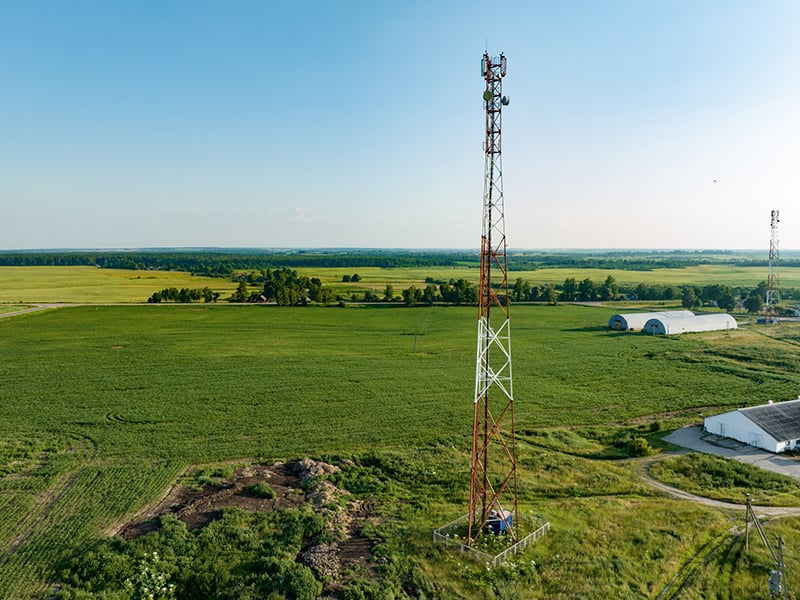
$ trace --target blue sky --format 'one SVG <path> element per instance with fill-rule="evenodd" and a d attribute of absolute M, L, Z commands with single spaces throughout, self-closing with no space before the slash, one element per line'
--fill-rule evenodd
<path fill-rule="evenodd" d="M 181 246 L 477 248 L 480 242 L 484 127 L 480 59 L 484 49 L 509 58 L 503 91 L 512 98 L 503 118 L 503 160 L 508 243 L 513 248 L 762 248 L 768 251 L 770 209 L 781 210 L 780 241 L 783 248 L 800 248 L 800 2 L 723 0 L 479 2 L 223 1 L 3 0 L 0 4 L 0 248 L 99 248 Z"/>

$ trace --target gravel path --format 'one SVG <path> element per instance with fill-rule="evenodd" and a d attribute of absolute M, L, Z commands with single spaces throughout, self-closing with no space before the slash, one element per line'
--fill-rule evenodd
<path fill-rule="evenodd" d="M 649 465 L 656 461 L 665 459 L 680 453 L 662 453 L 658 455 L 646 458 L 638 462 L 635 470 L 640 479 L 651 487 L 670 497 L 695 502 L 709 507 L 732 511 L 745 511 L 744 503 L 740 504 L 721 501 L 693 494 L 665 484 L 653 478 L 649 472 Z M 800 516 L 800 507 L 752 506 L 758 517 L 777 517 Z"/>
<path fill-rule="evenodd" d="M 60 307 L 66 305 L 62 304 L 39 304 L 35 306 L 15 311 L 0 313 L 0 318 L 3 318 L 17 316 L 23 314 L 41 311 Z"/>

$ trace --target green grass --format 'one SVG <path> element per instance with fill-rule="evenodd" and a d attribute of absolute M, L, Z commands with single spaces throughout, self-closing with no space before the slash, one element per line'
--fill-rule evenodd
<path fill-rule="evenodd" d="M 180 272 L 101 269 L 94 267 L 0 267 L 0 303 L 131 303 L 146 302 L 153 292 L 169 287 L 203 288 L 207 286 L 227 297 L 237 286 L 229 280 L 201 277 L 194 277 L 187 273 Z"/>
<path fill-rule="evenodd" d="M 724 501 L 741 504 L 746 494 L 751 494 L 754 505 L 765 506 L 800 506 L 800 483 L 794 478 L 777 474 L 748 464 L 718 456 L 690 453 L 661 460 L 651 465 L 650 473 L 661 481 L 689 492 Z"/>
<path fill-rule="evenodd" d="M 597 283 L 601 283 L 610 275 L 616 279 L 618 284 L 632 287 L 642 283 L 650 285 L 695 285 L 724 284 L 736 287 L 754 288 L 767 278 L 767 267 L 744 267 L 716 264 L 672 269 L 656 269 L 652 271 L 636 271 L 609 269 L 567 268 L 547 268 L 530 271 L 511 271 L 508 278 L 512 284 L 519 277 L 533 284 L 562 284 L 566 278 L 573 278 L 579 281 L 588 278 Z M 388 269 L 373 267 L 359 268 L 300 268 L 296 270 L 301 274 L 320 278 L 324 284 L 332 286 L 337 293 L 348 298 L 354 294 L 361 299 L 365 291 L 373 291 L 381 297 L 387 283 L 392 285 L 396 296 L 400 296 L 402 290 L 413 285 L 419 289 L 425 288 L 427 277 L 440 281 L 464 279 L 476 283 L 480 272 L 477 267 L 442 267 L 396 268 Z M 780 269 L 781 286 L 786 288 L 800 287 L 800 267 L 784 267 Z M 362 279 L 356 283 L 342 283 L 342 276 L 357 273 Z"/>
<path fill-rule="evenodd" d="M 180 272 L 101 269 L 93 267 L 0 267 L 0 303 L 118 303 L 146 302 L 152 293 L 168 287 L 201 288 L 207 286 L 227 297 L 237 286 L 230 280 L 199 277 Z M 733 286 L 754 287 L 767 278 L 766 268 L 722 265 L 701 265 L 679 269 L 659 269 L 652 271 L 626 271 L 622 270 L 553 268 L 530 271 L 515 271 L 508 274 L 511 282 L 520 277 L 534 284 L 559 284 L 571 277 L 579 281 L 588 278 L 599 284 L 610 274 L 621 285 L 633 286 L 643 283 L 653 285 L 691 285 L 724 284 Z M 396 296 L 400 297 L 402 290 L 413 285 L 424 289 L 426 277 L 444 281 L 462 279 L 477 282 L 478 268 L 469 267 L 393 268 L 363 267 L 359 268 L 298 268 L 300 274 L 320 278 L 324 284 L 332 286 L 336 293 L 347 298 L 354 294 L 361 299 L 365 291 L 373 291 L 382 297 L 386 284 L 392 285 Z M 800 287 L 800 267 L 785 267 L 780 269 L 781 287 Z M 355 274 L 362 278 L 358 283 L 342 283 L 342 276 Z M 251 286 L 252 292 L 259 286 Z"/>
<path fill-rule="evenodd" d="M 653 285 L 673 285 L 677 286 L 685 284 L 702 286 L 712 284 L 726 284 L 731 286 L 754 287 L 767 278 L 767 267 L 741 267 L 729 265 L 715 264 L 680 268 L 663 268 L 650 271 L 637 271 L 606 269 L 585 269 L 559 268 L 520 272 L 511 272 L 508 277 L 512 283 L 518 276 L 536 283 L 548 283 L 559 284 L 569 277 L 575 278 L 578 282 L 588 277 L 596 283 L 602 283 L 609 274 L 616 279 L 618 284 L 635 285 L 642 283 Z M 800 286 L 800 267 L 781 267 L 780 272 L 780 285 L 787 288 Z"/>
<path fill-rule="evenodd" d="M 0 305 L 0 314 L 19 311 L 30 307 L 31 306 L 20 304 L 14 305 Z"/>
<path fill-rule="evenodd" d="M 374 479 L 401 501 L 384 535 L 394 556 L 413 556 L 420 578 L 428 574 L 470 598 L 483 575 L 456 576 L 449 568 L 455 559 L 430 546 L 430 530 L 463 513 L 466 502 L 474 368 L 475 308 L 295 307 L 202 305 L 185 306 L 96 306 L 64 308 L 0 320 L 0 470 L 0 504 L 5 512 L 0 538 L 0 588 L 19 598 L 43 589 L 55 563 L 111 531 L 142 506 L 159 498 L 186 466 L 226 461 L 324 455 L 359 456 L 373 448 Z M 632 597 L 645 597 L 675 573 L 677 563 L 707 536 L 697 523 L 722 528 L 728 518 L 710 510 L 658 498 L 637 481 L 628 468 L 593 458 L 615 458 L 612 441 L 598 429 L 637 431 L 657 418 L 665 429 L 724 408 L 794 397 L 800 383 L 799 328 L 797 324 L 668 338 L 606 331 L 612 308 L 523 306 L 512 308 L 517 427 L 526 432 L 520 440 L 521 504 L 552 521 L 555 533 L 533 551 L 540 580 L 538 597 L 556 589 L 558 577 L 575 578 L 580 564 L 554 558 L 573 551 L 585 557 L 584 581 L 603 576 L 601 568 L 616 564 L 619 569 L 606 597 L 619 597 L 620 585 L 633 585 Z M 655 553 L 642 564 L 630 535 L 631 514 L 643 522 L 658 518 L 668 523 L 644 542 Z M 572 426 L 573 434 L 539 440 L 535 431 Z M 376 481 L 363 480 L 361 488 L 368 493 Z M 665 548 L 664 539 L 680 540 Z"/>

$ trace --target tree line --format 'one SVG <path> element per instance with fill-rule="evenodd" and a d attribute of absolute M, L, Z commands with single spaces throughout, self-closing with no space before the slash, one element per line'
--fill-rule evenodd
<path fill-rule="evenodd" d="M 239 271 L 260 270 L 267 268 L 289 268 L 434 267 L 472 266 L 478 269 L 480 262 L 480 251 L 432 251 L 356 249 L 338 250 L 292 250 L 278 251 L 246 249 L 180 249 L 121 251 L 0 251 L 0 266 L 88 266 L 133 270 L 172 270 L 213 277 L 228 277 Z M 726 264 L 734 266 L 766 266 L 767 260 L 763 257 L 727 257 L 719 251 L 677 251 L 671 252 L 653 251 L 605 252 L 559 252 L 515 251 L 508 254 L 508 266 L 510 270 L 536 270 L 544 268 L 579 268 L 612 269 L 631 271 L 652 271 L 659 268 L 681 268 L 706 264 Z M 782 258 L 782 266 L 800 266 L 800 259 Z"/>
<path fill-rule="evenodd" d="M 133 270 L 155 270 L 188 272 L 194 275 L 216 277 L 229 277 L 240 271 L 285 267 L 290 268 L 347 268 L 370 267 L 393 268 L 404 267 L 453 266 L 467 257 L 460 253 L 424 253 L 383 251 L 316 252 L 305 252 L 299 251 L 282 253 L 193 251 L 171 252 L 77 252 L 0 252 L 0 266 L 95 266 L 101 268 Z"/>
<path fill-rule="evenodd" d="M 689 285 L 653 285 L 641 283 L 635 286 L 620 286 L 610 274 L 602 283 L 596 283 L 589 278 L 578 281 L 574 278 L 568 278 L 559 286 L 555 286 L 558 301 L 609 301 L 613 300 L 674 301 L 680 300 L 683 307 L 690 309 L 706 306 L 714 306 L 731 313 L 738 306 L 750 313 L 759 313 L 763 308 L 767 285 L 764 280 L 754 288 L 734 287 L 723 284 L 711 284 L 703 286 Z M 515 299 L 532 299 L 525 297 L 526 283 L 518 279 L 513 290 L 520 290 L 520 297 Z M 795 288 L 781 290 L 781 297 L 785 299 L 797 299 L 798 295 Z"/>
<path fill-rule="evenodd" d="M 246 273 L 238 276 L 239 282 L 236 290 L 228 300 L 232 302 L 267 302 L 285 306 L 305 305 L 309 303 L 328 304 L 347 301 L 372 303 L 381 302 L 403 302 L 409 305 L 419 303 L 445 303 L 457 305 L 478 303 L 478 290 L 476 285 L 464 279 L 435 282 L 429 278 L 430 283 L 424 287 L 418 288 L 413 285 L 397 294 L 392 284 L 387 283 L 380 293 L 375 290 L 368 290 L 345 297 L 336 294 L 332 287 L 323 284 L 319 278 L 299 275 L 296 270 L 281 268 Z M 361 277 L 357 274 L 343 276 L 343 282 L 361 282 Z M 257 286 L 255 291 L 250 286 Z"/>
<path fill-rule="evenodd" d="M 237 275 L 238 287 L 226 300 L 230 302 L 244 303 L 263 302 L 286 306 L 351 302 L 401 302 L 406 305 L 427 304 L 473 305 L 478 303 L 479 293 L 477 285 L 463 278 L 444 281 L 426 277 L 424 286 L 411 285 L 397 293 L 392 284 L 386 284 L 381 292 L 371 289 L 345 297 L 337 294 L 332 286 L 324 285 L 320 278 L 301 275 L 295 270 L 286 267 L 244 272 Z M 680 301 L 685 308 L 692 309 L 704 306 L 715 306 L 730 313 L 739 307 L 751 313 L 759 313 L 763 308 L 767 282 L 762 282 L 754 288 L 734 287 L 723 284 L 710 284 L 705 286 L 642 284 L 634 286 L 619 285 L 611 274 L 600 283 L 588 278 L 579 281 L 572 277 L 566 278 L 562 284 L 534 284 L 519 277 L 509 287 L 509 299 L 515 302 L 540 302 L 555 304 L 559 302 L 628 301 Z M 221 295 L 207 287 L 194 289 L 172 287 L 156 291 L 147 301 L 151 303 L 172 302 L 217 302 Z M 793 288 L 780 291 L 783 299 L 799 298 L 798 291 Z M 362 282 L 361 276 L 356 273 L 342 276 L 342 282 Z"/>
<path fill-rule="evenodd" d="M 148 300 L 148 303 L 158 303 L 167 302 L 186 303 L 203 301 L 206 302 L 216 302 L 222 293 L 214 291 L 208 287 L 191 289 L 189 288 L 183 288 L 169 287 L 153 293 Z"/>

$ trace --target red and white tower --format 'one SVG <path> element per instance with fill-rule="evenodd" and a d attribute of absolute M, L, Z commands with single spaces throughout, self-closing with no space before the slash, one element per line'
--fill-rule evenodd
<path fill-rule="evenodd" d="M 768 270 L 767 287 L 765 302 L 765 323 L 770 324 L 772 320 L 778 316 L 778 306 L 780 299 L 778 289 L 778 278 L 777 269 L 779 258 L 778 233 L 779 210 L 771 210 L 771 233 Z"/>
<path fill-rule="evenodd" d="M 483 98 L 486 112 L 485 167 L 476 365 L 468 538 L 471 544 L 490 525 L 495 532 L 504 531 L 517 540 L 516 528 L 519 522 L 517 500 L 517 465 L 515 441 L 509 306 L 501 148 L 502 107 L 509 105 L 509 98 L 502 95 L 502 80 L 506 74 L 507 62 L 505 56 L 491 57 L 485 52 L 481 64 L 485 87 Z"/>

